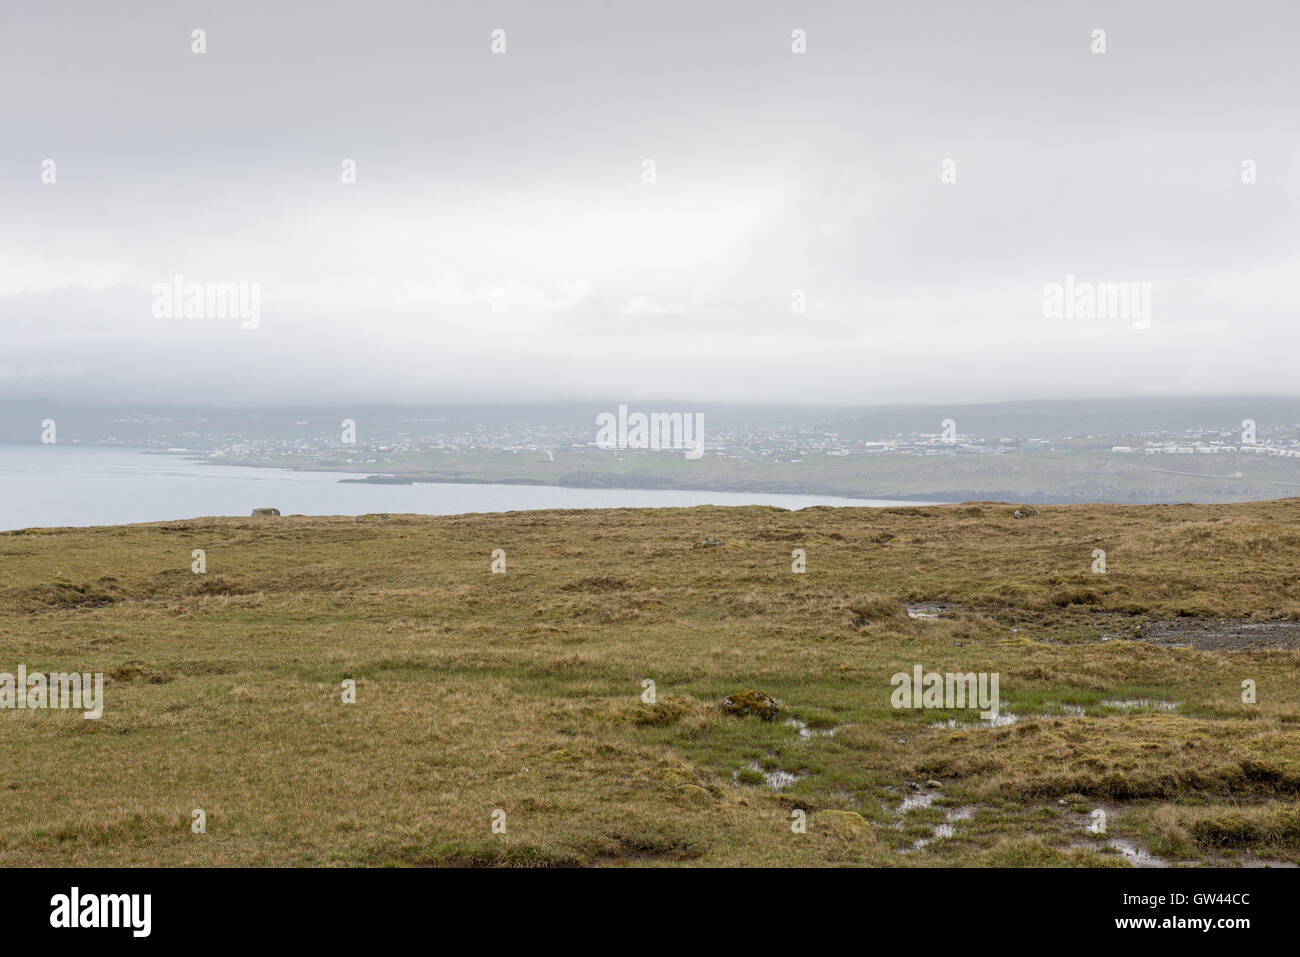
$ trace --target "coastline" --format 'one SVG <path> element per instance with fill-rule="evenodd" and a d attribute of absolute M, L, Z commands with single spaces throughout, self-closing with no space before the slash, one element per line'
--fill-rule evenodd
<path fill-rule="evenodd" d="M 667 480 L 659 482 L 648 481 L 646 476 L 625 476 L 618 473 L 593 473 L 590 479 L 578 480 L 573 476 L 562 476 L 554 481 L 524 478 L 490 478 L 473 475 L 448 475 L 423 472 L 397 473 L 364 473 L 360 470 L 248 461 L 221 461 L 194 454 L 181 456 L 177 453 L 155 452 L 162 455 L 173 454 L 204 464 L 343 475 L 338 480 L 339 484 L 384 485 L 447 484 L 458 485 L 489 485 L 576 489 L 602 489 L 628 491 L 671 491 L 678 492 L 825 496 L 861 500 L 895 502 L 918 505 L 960 504 L 973 499 L 955 498 L 940 492 L 928 493 L 924 492 L 879 494 L 818 484 L 761 484 L 745 482 L 724 482 L 685 484 Z M 1055 502 L 1052 504 L 1077 504 L 1073 502 Z"/>
<path fill-rule="evenodd" d="M 911 461 L 885 460 L 849 470 L 791 468 L 788 463 L 763 463 L 752 469 L 715 468 L 707 471 L 672 469 L 651 471 L 640 463 L 614 471 L 595 460 L 577 461 L 564 470 L 521 461 L 502 464 L 468 461 L 463 472 L 420 464 L 393 463 L 399 471 L 377 472 L 342 463 L 282 462 L 210 457 L 199 450 L 144 448 L 119 445 L 78 445 L 85 449 L 113 450 L 208 465 L 329 477 L 338 484 L 353 486 L 447 485 L 568 490 L 830 497 L 847 501 L 931 505 L 990 501 L 1050 505 L 1108 504 L 1113 505 L 1208 504 L 1282 500 L 1293 496 L 1298 483 L 1281 480 L 1280 463 L 1249 462 L 1270 467 L 1253 475 L 1208 473 L 1199 469 L 1185 472 L 1147 466 L 1127 473 L 1129 481 L 1075 482 L 1076 469 L 1092 464 L 1099 456 L 1082 452 L 1065 468 L 1066 455 L 1018 460 L 1016 470 L 990 474 L 954 469 L 950 460 Z M 542 475 L 520 474 L 536 470 Z"/>
<path fill-rule="evenodd" d="M 707 485 L 685 485 L 677 483 L 647 484 L 643 482 L 564 481 L 547 481 L 517 478 L 490 479 L 478 477 L 412 476 L 374 474 L 361 478 L 347 478 L 338 480 L 342 484 L 387 485 L 442 484 L 471 485 L 493 485 L 585 489 L 604 489 L 626 491 L 667 491 L 704 493 L 721 492 L 740 494 L 765 494 L 827 496 L 872 501 L 885 501 L 923 505 L 960 504 L 960 501 L 946 501 L 923 494 L 900 494 L 878 495 L 821 486 L 803 485 L 759 486 L 743 483 L 722 483 Z"/>

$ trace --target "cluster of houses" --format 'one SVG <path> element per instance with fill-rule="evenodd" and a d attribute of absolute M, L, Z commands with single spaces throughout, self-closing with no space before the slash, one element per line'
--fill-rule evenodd
<path fill-rule="evenodd" d="M 1112 446 L 1111 451 L 1117 453 L 1133 453 L 1141 451 L 1147 454 L 1205 454 L 1238 453 L 1300 458 L 1300 448 L 1296 448 L 1274 445 L 1235 445 L 1216 442 L 1204 443 L 1182 444 L 1175 442 L 1147 443 L 1141 450 L 1128 446 Z"/>

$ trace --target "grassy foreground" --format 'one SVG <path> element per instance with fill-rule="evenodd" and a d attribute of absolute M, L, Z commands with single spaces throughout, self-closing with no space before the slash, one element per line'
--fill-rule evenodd
<path fill-rule="evenodd" d="M 1170 863 L 1300 862 L 1300 500 L 1211 506 L 1058 506 L 1018 519 L 1008 504 L 788 511 L 765 508 L 524 512 L 446 517 L 220 518 L 137 526 L 0 533 L 0 670 L 104 672 L 106 707 L 98 722 L 72 712 L 0 710 L 0 860 L 4 865 L 525 865 L 608 864 L 1123 865 L 1146 852 Z M 938 672 L 997 672 L 1006 724 L 991 727 L 971 711 L 892 709 L 890 676 L 918 666 Z M 720 698 L 753 688 L 774 695 L 784 708 L 774 721 L 723 714 Z M 910 618 L 904 604 L 943 603 L 934 619 Z M 206 575 L 191 572 L 192 549 L 206 550 Z M 806 550 L 807 573 L 792 573 L 793 549 Z M 506 573 L 491 573 L 492 550 L 506 551 Z M 356 704 L 342 703 L 344 679 L 356 680 Z M 191 812 L 202 808 L 207 833 L 192 833 Z M 1093 573 L 1094 549 L 1106 550 L 1106 573 Z M 1256 684 L 1257 703 L 1242 702 L 1244 680 Z M 655 704 L 642 701 L 645 680 L 655 682 Z M 1106 834 L 1088 832 L 1103 812 Z"/>

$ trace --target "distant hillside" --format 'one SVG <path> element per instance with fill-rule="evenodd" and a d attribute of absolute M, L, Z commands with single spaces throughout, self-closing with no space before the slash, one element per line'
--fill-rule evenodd
<path fill-rule="evenodd" d="M 1052 400 L 960 405 L 849 407 L 700 403 L 687 399 L 630 402 L 632 409 L 704 412 L 709 430 L 766 429 L 793 426 L 832 428 L 850 439 L 869 439 L 901 433 L 938 432 L 942 419 L 954 418 L 961 433 L 979 436 L 1025 438 L 1131 433 L 1146 430 L 1181 431 L 1194 428 L 1237 428 L 1245 417 L 1254 419 L 1262 428 L 1282 425 L 1300 427 L 1300 397 L 1244 397 Z M 612 398 L 605 402 L 415 406 L 368 404 L 293 407 L 237 408 L 199 405 L 88 407 L 47 400 L 0 400 L 0 442 L 39 442 L 41 420 L 56 418 L 62 440 L 94 444 L 113 438 L 119 443 L 145 442 L 162 434 L 179 439 L 187 432 L 241 436 L 247 440 L 302 439 L 321 432 L 336 432 L 344 417 L 358 421 L 370 437 L 418 433 L 461 434 L 480 427 L 549 426 L 593 431 L 597 413 L 615 410 L 624 399 Z"/>
<path fill-rule="evenodd" d="M 1300 397 L 1244 397 L 1062 400 L 1025 401 L 958 406 L 894 407 L 856 411 L 848 410 L 831 418 L 834 428 L 850 437 L 866 439 L 901 432 L 936 432 L 943 418 L 954 418 L 959 432 L 982 436 L 1002 436 L 1016 438 L 1130 434 L 1142 431 L 1181 431 L 1198 428 L 1239 429 L 1242 419 L 1251 418 L 1261 425 L 1300 427 Z"/>

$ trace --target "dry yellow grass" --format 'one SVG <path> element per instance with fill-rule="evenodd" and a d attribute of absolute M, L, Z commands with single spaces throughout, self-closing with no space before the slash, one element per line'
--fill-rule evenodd
<path fill-rule="evenodd" d="M 1020 520 L 1002 503 L 891 509 L 724 509 L 564 511 L 440 517 L 214 519 L 82 530 L 37 530 L 0 535 L 0 671 L 104 671 L 107 701 L 99 722 L 64 711 L 0 711 L 0 861 L 5 864 L 328 865 L 441 864 L 1119 864 L 1085 828 L 1091 808 L 1107 807 L 1109 834 L 1142 842 L 1174 861 L 1300 860 L 1295 824 L 1284 812 L 1300 790 L 1299 500 L 1223 506 L 1060 506 Z M 946 727 L 971 713 L 893 710 L 890 676 L 919 664 L 929 671 L 998 672 L 1008 727 Z M 774 722 L 724 715 L 721 696 L 753 688 L 775 695 L 785 710 Z M 1221 640 L 1217 617 L 1285 621 L 1258 641 Z M 949 603 L 934 621 L 908 618 L 905 602 Z M 898 810 L 915 783 L 929 806 Z M 191 573 L 191 550 L 206 549 L 207 574 Z M 1139 699 L 1177 703 L 1171 709 L 1104 703 Z M 490 573 L 492 550 L 506 550 L 507 573 Z M 206 811 L 207 834 L 190 833 L 193 809 Z M 807 573 L 792 574 L 793 549 L 806 550 Z M 1093 549 L 1106 550 L 1107 573 L 1093 574 Z M 343 680 L 356 680 L 356 704 L 341 702 Z M 1257 703 L 1241 701 L 1243 679 L 1257 683 Z M 655 681 L 656 704 L 642 702 L 643 680 Z M 492 831 L 493 811 L 505 811 L 505 834 Z M 930 840 L 950 815 L 952 836 Z M 798 778 L 777 790 L 774 771 Z M 1201 649 L 1175 647 L 1184 631 Z"/>

